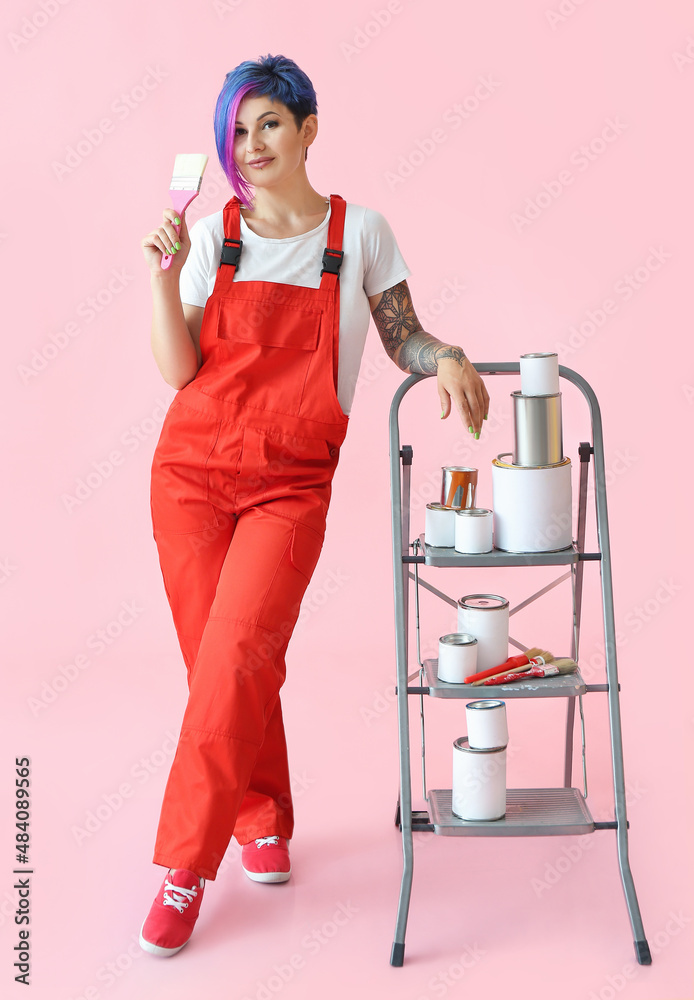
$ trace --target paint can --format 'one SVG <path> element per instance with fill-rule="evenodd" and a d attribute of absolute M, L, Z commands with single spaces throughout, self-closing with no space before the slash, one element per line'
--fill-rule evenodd
<path fill-rule="evenodd" d="M 427 503 L 425 514 L 425 544 L 441 547 L 453 547 L 455 539 L 455 523 L 454 519 L 457 509 L 438 503 Z"/>
<path fill-rule="evenodd" d="M 507 745 L 509 740 L 506 712 L 506 705 L 504 701 L 487 699 L 466 703 L 467 732 L 470 747 L 476 749 L 490 749 Z"/>
<path fill-rule="evenodd" d="M 463 683 L 466 676 L 477 672 L 477 639 L 467 633 L 450 633 L 439 638 L 439 652 L 437 673 L 440 680 L 450 683 Z"/>
<path fill-rule="evenodd" d="M 478 508 L 462 508 L 455 512 L 454 520 L 455 524 L 454 545 L 457 552 L 470 554 L 485 553 L 491 551 L 493 547 L 493 513 L 490 509 Z"/>
<path fill-rule="evenodd" d="M 572 544 L 572 509 L 571 462 L 568 457 L 559 465 L 531 468 L 513 465 L 502 460 L 510 456 L 503 454 L 492 461 L 492 476 L 495 548 L 500 550 L 517 553 L 550 552 L 563 550 Z"/>
<path fill-rule="evenodd" d="M 457 621 L 458 631 L 473 635 L 478 640 L 477 651 L 477 672 L 505 663 L 508 657 L 509 615 L 509 601 L 502 596 L 487 594 L 471 594 L 458 600 Z"/>
<path fill-rule="evenodd" d="M 526 395 L 514 391 L 511 395 L 514 409 L 514 441 L 513 464 L 517 466 L 536 467 L 560 464 L 563 460 L 561 393 L 549 395 Z"/>
<path fill-rule="evenodd" d="M 558 353 L 531 353 L 520 356 L 521 391 L 525 396 L 555 394 L 560 392 L 559 381 Z"/>
<path fill-rule="evenodd" d="M 475 496 L 478 478 L 478 472 L 476 468 L 453 466 L 442 467 L 442 481 L 441 502 L 444 506 L 459 508 L 471 508 L 475 506 Z"/>
<path fill-rule="evenodd" d="M 491 821 L 503 818 L 506 812 L 506 764 L 507 750 L 506 746 L 486 749 L 471 749 L 467 736 L 454 740 L 453 749 L 452 801 L 452 814 L 467 821 Z"/>

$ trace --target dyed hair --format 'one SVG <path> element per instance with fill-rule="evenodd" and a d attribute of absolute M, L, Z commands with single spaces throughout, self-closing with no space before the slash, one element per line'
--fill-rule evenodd
<path fill-rule="evenodd" d="M 240 103 L 246 95 L 267 97 L 283 104 L 292 112 L 298 131 L 308 114 L 317 114 L 316 93 L 310 80 L 294 61 L 281 55 L 268 55 L 255 61 L 245 60 L 227 74 L 216 104 L 214 119 L 215 138 L 217 151 L 222 168 L 235 194 L 245 208 L 251 208 L 252 190 L 238 169 L 233 156 L 237 114 Z"/>

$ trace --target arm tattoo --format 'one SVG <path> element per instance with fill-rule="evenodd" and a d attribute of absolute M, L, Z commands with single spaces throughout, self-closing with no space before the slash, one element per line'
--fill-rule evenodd
<path fill-rule="evenodd" d="M 439 359 L 452 358 L 461 365 L 466 356 L 460 347 L 446 344 L 422 330 L 414 310 L 407 284 L 403 281 L 384 292 L 373 315 L 386 352 L 402 370 L 411 373 L 436 373 Z"/>

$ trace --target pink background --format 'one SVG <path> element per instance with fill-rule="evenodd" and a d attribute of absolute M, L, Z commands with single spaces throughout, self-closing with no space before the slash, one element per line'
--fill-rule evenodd
<path fill-rule="evenodd" d="M 694 719 L 682 635 L 692 616 L 683 430 L 692 420 L 691 323 L 694 23 L 689 3 L 551 0 L 463 5 L 452 0 L 289 4 L 274 0 L 108 2 L 15 0 L 2 11 L 5 176 L 0 235 L 4 291 L 2 607 L 5 615 L 0 900 L 3 982 L 14 977 L 13 757 L 32 758 L 32 996 L 63 1000 L 81 997 L 180 998 L 201 994 L 229 998 L 516 996 L 650 1000 L 691 997 L 691 787 L 687 772 Z M 336 478 L 326 541 L 289 653 L 284 702 L 296 796 L 293 880 L 283 888 L 254 885 L 241 872 L 235 841 L 206 897 L 193 941 L 170 963 L 141 953 L 136 936 L 165 870 L 150 863 L 158 812 L 186 697 L 185 673 L 160 575 L 150 522 L 148 473 L 163 414 L 174 394 L 159 375 L 149 347 L 150 292 L 139 240 L 160 220 L 177 151 L 208 151 L 211 163 L 188 221 L 220 209 L 230 195 L 213 152 L 212 113 L 225 74 L 242 60 L 279 52 L 296 60 L 317 87 L 320 133 L 306 165 L 313 187 L 383 212 L 413 273 L 409 283 L 423 328 L 481 361 L 514 361 L 524 352 L 554 350 L 595 387 L 604 417 L 632 868 L 654 964 L 636 967 L 611 830 L 588 837 L 506 839 L 416 837 L 414 884 L 403 969 L 388 966 L 402 866 L 400 838 L 392 823 L 398 784 L 387 423 L 391 397 L 404 375 L 387 359 L 372 323 L 349 431 Z M 517 380 L 490 377 L 491 417 L 476 445 L 454 415 L 442 425 L 434 380 L 416 386 L 402 406 L 403 441 L 415 447 L 412 537 L 423 529 L 423 504 L 435 497 L 438 466 L 463 461 L 480 467 L 480 502 L 491 505 L 490 459 L 513 446 L 509 393 Z M 562 784 L 564 703 L 509 703 L 509 787 Z M 453 596 L 490 589 L 517 602 L 557 574 L 549 568 L 513 572 L 428 570 L 426 577 Z M 597 819 L 613 818 L 605 696 L 586 697 L 590 804 Z M 516 638 L 566 653 L 569 647 L 569 585 L 511 620 Z M 464 703 L 427 704 L 429 787 L 450 786 L 450 743 L 465 732 Z M 587 679 L 600 683 L 603 664 L 597 566 L 588 564 L 582 649 Z M 449 608 L 427 596 L 422 603 L 424 652 L 455 625 Z M 590 432 L 586 408 L 570 386 L 564 396 L 566 453 Z M 411 700 L 415 807 L 422 805 L 418 769 L 418 701 Z M 514 221 L 547 189 L 554 192 L 523 228 Z M 451 303 L 439 299 L 446 283 L 458 289 Z M 74 504 L 79 480 L 93 483 Z"/>

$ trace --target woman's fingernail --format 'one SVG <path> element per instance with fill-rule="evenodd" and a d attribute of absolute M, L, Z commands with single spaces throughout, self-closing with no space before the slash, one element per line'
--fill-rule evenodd
<path fill-rule="evenodd" d="M 479 439 L 480 436 L 479 432 L 476 432 L 475 435 L 475 439 Z"/>
<path fill-rule="evenodd" d="M 443 419 L 445 415 L 445 411 L 442 411 L 441 414 L 441 418 Z"/>
<path fill-rule="evenodd" d="M 473 427 L 471 426 L 469 426 L 468 430 L 471 434 L 473 431 Z"/>
<path fill-rule="evenodd" d="M 488 419 L 488 415 L 486 414 L 485 414 L 483 419 L 486 420 Z"/>
<path fill-rule="evenodd" d="M 176 250 L 180 250 L 181 246 L 180 242 L 177 241 L 174 245 Z"/>
<path fill-rule="evenodd" d="M 179 217 L 177 215 L 174 220 L 174 224 L 179 225 L 181 221 Z"/>
<path fill-rule="evenodd" d="M 177 252 L 175 246 L 172 246 L 170 250 L 170 254 L 173 255 Z"/>

